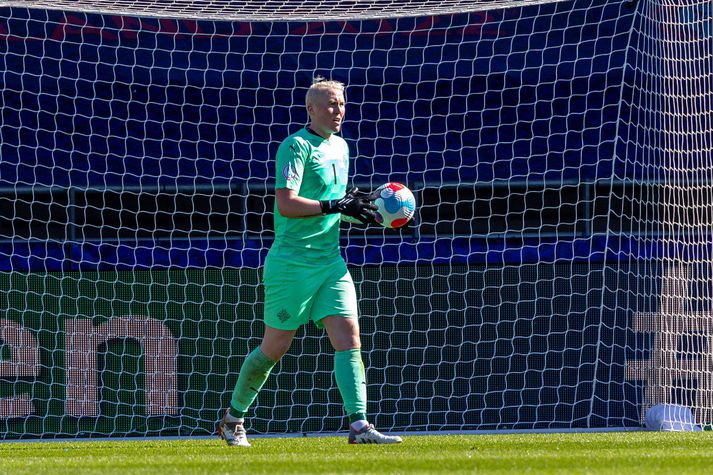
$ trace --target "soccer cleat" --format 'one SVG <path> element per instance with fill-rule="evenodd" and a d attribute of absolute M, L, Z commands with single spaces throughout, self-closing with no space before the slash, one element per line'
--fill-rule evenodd
<path fill-rule="evenodd" d="M 217 432 L 220 437 L 226 441 L 227 445 L 232 446 L 250 447 L 251 445 L 248 440 L 247 437 L 243 422 L 229 421 L 229 409 L 218 425 Z"/>
<path fill-rule="evenodd" d="M 397 436 L 391 436 L 382 434 L 378 431 L 375 428 L 371 423 L 359 431 L 357 431 L 351 427 L 348 440 L 350 444 L 392 444 L 401 443 L 402 441 L 401 437 Z"/>

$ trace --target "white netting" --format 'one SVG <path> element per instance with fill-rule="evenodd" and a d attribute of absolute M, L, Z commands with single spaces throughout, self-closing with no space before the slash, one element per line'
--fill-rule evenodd
<path fill-rule="evenodd" d="M 169 18 L 179 18 L 250 21 L 285 21 L 308 20 L 320 21 L 333 20 L 375 19 L 453 14 L 556 2 L 565 0 L 355 0 L 350 1 L 338 0 L 305 0 L 301 1 L 287 0 L 248 1 L 238 2 L 227 0 L 179 0 L 163 1 L 159 0 L 91 1 L 14 1 L 0 0 L 0 6 L 14 6 L 58 10 L 62 10 Z"/>
<path fill-rule="evenodd" d="M 418 200 L 416 222 L 402 231 L 343 229 L 342 247 L 358 288 L 371 420 L 385 430 L 608 427 L 639 426 L 646 409 L 660 403 L 695 407 L 699 423 L 710 424 L 709 335 L 711 88 L 711 8 L 705 1 L 676 5 L 654 1 L 584 0 L 555 2 L 418 2 L 360 2 L 261 2 L 81 2 L 0 2 L 0 100 L 0 424 L 6 437 L 100 435 L 209 434 L 228 403 L 241 361 L 262 337 L 260 267 L 272 241 L 273 161 L 278 143 L 305 123 L 304 94 L 316 73 L 347 83 L 347 115 L 342 134 L 352 148 L 352 181 L 364 190 L 392 180 L 406 183 Z M 322 333 L 308 325 L 278 367 L 249 415 L 252 432 L 334 431 L 344 428 L 343 407 L 332 376 L 332 349 Z"/>
<path fill-rule="evenodd" d="M 658 1 L 642 3 L 632 49 L 639 52 L 630 66 L 632 71 L 623 99 L 631 108 L 630 122 L 624 134 L 634 146 L 625 148 L 625 162 L 630 170 L 636 169 L 633 183 L 648 193 L 639 199 L 649 199 L 655 205 L 642 214 L 639 226 L 650 238 L 650 243 L 639 241 L 639 245 L 648 249 L 661 273 L 659 280 L 648 265 L 632 271 L 644 283 L 639 290 L 653 299 L 654 305 L 645 311 L 635 312 L 632 321 L 633 331 L 645 336 L 645 344 L 633 344 L 641 356 L 627 363 L 627 379 L 641 382 L 643 410 L 642 418 L 648 408 L 657 405 L 677 405 L 692 408 L 697 422 L 707 425 L 713 424 L 713 388 L 710 375 L 713 350 L 710 339 L 713 331 L 712 245 L 713 209 L 710 197 L 713 190 L 713 71 L 711 60 L 713 49 L 713 13 L 710 2 L 702 1 L 681 2 Z"/>

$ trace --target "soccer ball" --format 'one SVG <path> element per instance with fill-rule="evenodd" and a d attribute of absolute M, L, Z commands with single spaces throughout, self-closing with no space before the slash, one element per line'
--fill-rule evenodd
<path fill-rule="evenodd" d="M 377 222 L 387 228 L 398 228 L 407 224 L 412 218 L 415 212 L 415 199 L 411 191 L 405 185 L 395 182 L 389 182 L 377 188 L 374 193 L 377 196 L 374 202 L 378 209 L 375 213 Z"/>

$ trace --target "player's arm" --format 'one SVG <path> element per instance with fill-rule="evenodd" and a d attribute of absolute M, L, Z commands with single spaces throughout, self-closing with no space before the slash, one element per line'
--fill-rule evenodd
<path fill-rule="evenodd" d="M 374 218 L 374 212 L 377 208 L 369 197 L 362 194 L 355 187 L 351 190 L 341 199 L 317 201 L 299 196 L 296 191 L 286 188 L 278 188 L 276 192 L 276 201 L 278 212 L 282 215 L 289 218 L 297 218 L 337 213 L 354 218 L 365 224 L 373 222 Z"/>
<path fill-rule="evenodd" d="M 278 212 L 283 216 L 289 218 L 297 218 L 315 216 L 323 214 L 321 206 L 319 201 L 302 197 L 294 190 L 286 188 L 275 189 L 275 196 Z"/>

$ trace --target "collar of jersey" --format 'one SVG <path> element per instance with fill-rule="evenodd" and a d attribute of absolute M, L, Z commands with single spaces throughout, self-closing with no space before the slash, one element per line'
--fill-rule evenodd
<path fill-rule="evenodd" d="M 305 128 L 308 132 L 312 134 L 318 138 L 323 141 L 329 141 L 329 139 L 324 138 L 312 129 L 309 127 L 305 127 Z"/>

